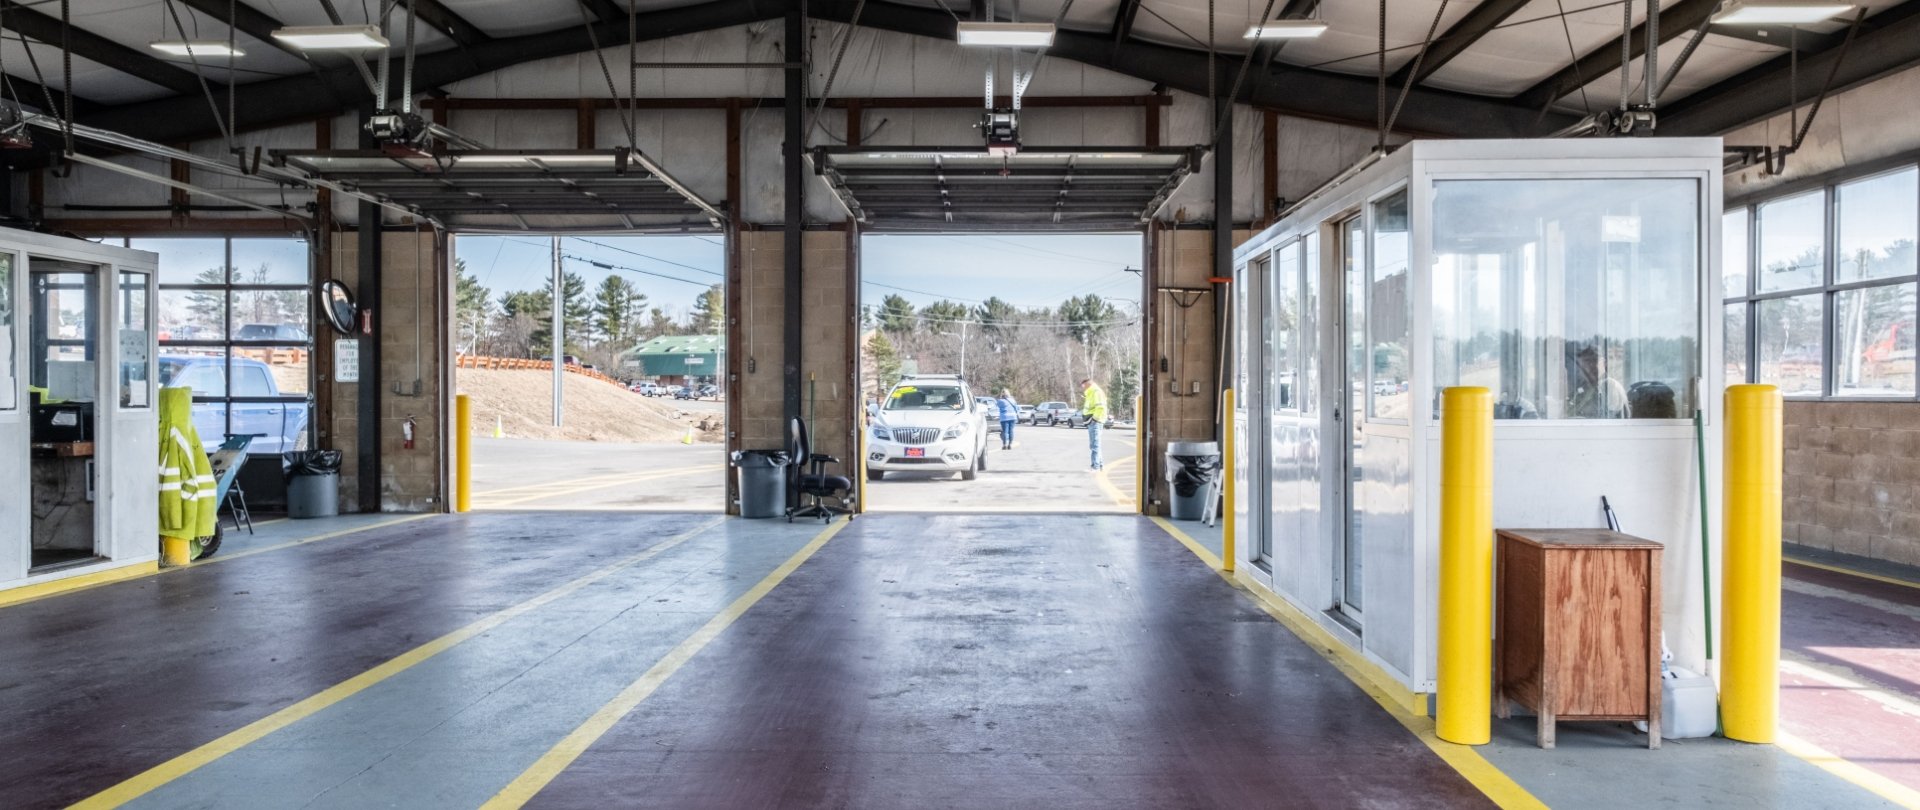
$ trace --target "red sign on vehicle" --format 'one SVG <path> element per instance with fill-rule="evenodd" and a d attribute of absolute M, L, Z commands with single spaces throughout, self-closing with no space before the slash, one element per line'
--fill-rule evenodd
<path fill-rule="evenodd" d="M 924 457 L 926 452 L 925 448 L 917 447 L 905 448 L 905 455 L 908 457 Z"/>

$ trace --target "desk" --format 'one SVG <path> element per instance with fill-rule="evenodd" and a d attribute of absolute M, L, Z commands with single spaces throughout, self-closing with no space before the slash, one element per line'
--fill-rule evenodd
<path fill-rule="evenodd" d="M 1661 674 L 1661 544 L 1613 531 L 1587 529 L 1497 530 L 1495 709 L 1501 719 L 1511 716 L 1511 701 L 1532 708 L 1538 715 L 1537 742 L 1543 748 L 1554 748 L 1556 720 L 1645 720 L 1649 727 L 1649 749 L 1660 746 Z"/>

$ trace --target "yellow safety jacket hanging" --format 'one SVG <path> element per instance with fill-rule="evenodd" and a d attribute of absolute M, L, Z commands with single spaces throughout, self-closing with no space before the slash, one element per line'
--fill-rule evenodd
<path fill-rule="evenodd" d="M 184 386 L 159 389 L 160 448 L 159 503 L 161 536 L 191 541 L 212 536 L 215 532 L 218 501 L 217 486 L 208 457 L 191 419 L 192 391 Z"/>

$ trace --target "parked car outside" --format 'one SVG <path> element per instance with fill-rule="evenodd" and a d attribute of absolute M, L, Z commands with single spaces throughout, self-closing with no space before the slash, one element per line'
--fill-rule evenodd
<path fill-rule="evenodd" d="M 234 334 L 234 339 L 238 341 L 273 341 L 303 343 L 309 341 L 310 337 L 306 330 L 298 326 L 287 324 L 276 324 L 255 323 L 242 325 Z M 182 336 L 174 339 L 187 339 Z"/>
<path fill-rule="evenodd" d="M 1035 407 L 1031 404 L 1018 404 L 1017 422 L 1024 424 L 1032 424 L 1035 414 Z"/>
<path fill-rule="evenodd" d="M 704 384 L 699 387 L 697 397 L 704 399 L 710 398 L 716 400 L 720 399 L 721 392 L 717 384 Z"/>
<path fill-rule="evenodd" d="M 270 401 L 283 396 L 268 364 L 250 358 L 203 355 L 161 354 L 158 359 L 160 386 L 192 388 L 196 399 L 229 397 L 224 365 L 231 362 L 232 396 L 246 401 L 193 402 L 191 417 L 205 447 L 210 451 L 219 447 L 226 435 L 256 434 L 249 448 L 250 453 L 273 454 L 306 448 L 310 403 L 303 401 Z"/>
<path fill-rule="evenodd" d="M 635 393 L 645 396 L 653 396 L 657 395 L 658 386 L 650 382 L 639 382 L 631 385 L 630 390 Z"/>
<path fill-rule="evenodd" d="M 926 375 L 902 378 L 885 398 L 878 415 L 869 427 L 868 451 L 865 466 L 868 480 L 880 481 L 888 471 L 958 472 L 963 480 L 974 480 L 985 467 L 988 447 L 984 410 L 964 380 L 954 375 Z"/>
<path fill-rule="evenodd" d="M 1065 401 L 1049 401 L 1040 403 L 1036 405 L 1030 422 L 1036 426 L 1050 426 L 1066 423 L 1076 410 Z"/>
<path fill-rule="evenodd" d="M 1067 418 L 1065 423 L 1070 428 L 1081 428 L 1086 426 L 1088 420 L 1084 415 L 1076 411 L 1070 414 Z M 1111 428 L 1115 426 L 1116 421 L 1110 410 L 1109 414 L 1102 424 L 1103 428 Z"/>
<path fill-rule="evenodd" d="M 668 385 L 663 390 L 663 395 L 678 398 L 681 392 L 685 390 L 685 387 L 681 385 Z"/>
<path fill-rule="evenodd" d="M 677 400 L 695 400 L 701 397 L 699 389 L 693 386 L 674 386 L 675 390 L 673 397 Z"/>

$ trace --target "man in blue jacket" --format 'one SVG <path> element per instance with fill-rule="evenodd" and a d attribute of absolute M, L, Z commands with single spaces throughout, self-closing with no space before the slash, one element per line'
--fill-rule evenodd
<path fill-rule="evenodd" d="M 997 407 L 1003 445 L 1003 449 L 1011 449 L 1013 445 L 1013 432 L 1018 419 L 1018 407 L 1011 395 L 1009 390 L 1003 389 L 995 403 Z"/>

